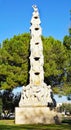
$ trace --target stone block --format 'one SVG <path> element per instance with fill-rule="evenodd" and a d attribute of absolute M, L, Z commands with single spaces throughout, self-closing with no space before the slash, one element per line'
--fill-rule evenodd
<path fill-rule="evenodd" d="M 15 124 L 49 124 L 60 123 L 60 115 L 53 110 L 51 110 L 47 107 L 16 107 L 15 110 Z"/>

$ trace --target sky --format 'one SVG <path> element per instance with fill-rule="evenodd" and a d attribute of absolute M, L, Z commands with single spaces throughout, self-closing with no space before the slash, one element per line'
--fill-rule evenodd
<path fill-rule="evenodd" d="M 42 33 L 43 36 L 47 37 L 51 36 L 58 40 L 60 40 L 62 41 L 64 36 L 67 35 L 68 35 L 68 29 L 70 25 L 70 16 L 71 4 L 71 0 L 0 0 L 0 43 L 7 38 L 9 39 L 13 37 L 15 35 L 21 34 L 23 33 L 27 33 L 31 31 L 29 31 L 30 25 L 30 23 L 33 11 L 32 5 L 37 5 L 37 8 L 38 6 L 41 21 Z"/>

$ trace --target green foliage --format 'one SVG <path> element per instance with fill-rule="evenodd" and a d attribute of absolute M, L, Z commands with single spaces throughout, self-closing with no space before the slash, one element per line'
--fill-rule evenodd
<path fill-rule="evenodd" d="M 28 76 L 28 64 L 29 50 L 28 52 L 29 48 L 29 44 L 30 36 L 29 34 L 24 34 L 16 36 L 15 36 L 9 40 L 8 39 L 4 40 L 2 44 L 2 48 L 0 50 L 0 71 L 1 69 L 0 74 L 0 85 L 1 89 L 13 89 L 15 87 L 20 85 L 21 87 L 24 83 L 25 86 L 27 84 Z"/>
<path fill-rule="evenodd" d="M 44 65 L 45 77 L 47 81 L 46 82 L 50 84 L 51 84 L 51 81 L 54 80 L 56 81 L 54 82 L 61 82 L 62 81 L 63 83 L 65 75 L 64 74 L 64 68 L 67 68 L 68 62 L 68 58 L 65 47 L 63 45 L 60 41 L 53 39 L 55 38 L 49 37 L 49 38 L 45 38 L 45 40 L 43 40 L 44 54 Z"/>
<path fill-rule="evenodd" d="M 67 83 L 68 81 L 71 85 L 71 36 L 65 36 L 63 42 L 63 43 L 66 48 L 68 59 L 68 65 L 66 69 L 67 71 Z"/>
<path fill-rule="evenodd" d="M 2 99 L 2 112 L 6 113 L 4 112 L 7 111 L 7 114 L 11 112 L 14 112 L 15 111 L 15 107 L 18 107 L 18 105 L 20 98 L 20 93 L 18 93 L 14 95 L 14 93 L 13 92 L 9 90 L 4 90 L 6 91 L 3 91 L 1 99 Z"/>
<path fill-rule="evenodd" d="M 2 99 L 0 97 L 0 114 L 2 111 Z"/>
<path fill-rule="evenodd" d="M 65 45 L 68 50 L 71 49 L 71 37 L 66 35 L 63 40 L 64 47 Z M 71 32 L 71 29 L 70 30 Z"/>
<path fill-rule="evenodd" d="M 62 104 L 59 108 L 60 111 L 63 112 L 69 112 L 71 115 L 71 103 L 62 103 Z"/>
<path fill-rule="evenodd" d="M 15 35 L 13 38 L 4 40 L 0 49 L 0 88 L 3 89 L 13 89 L 14 87 L 26 85 L 28 84 L 29 60 L 29 53 L 30 55 L 29 48 L 30 38 L 31 38 L 29 33 L 25 33 L 17 36 Z M 44 69 L 45 75 L 44 73 L 45 78 L 45 82 L 48 84 L 52 85 L 52 87 L 56 87 L 54 86 L 59 85 L 63 82 L 65 84 L 66 84 L 71 81 L 71 52 L 70 47 L 68 50 L 68 48 L 70 45 L 66 47 L 66 46 L 71 40 L 70 38 L 67 42 L 68 37 L 65 37 L 64 40 L 63 45 L 61 41 L 57 40 L 52 37 L 44 37 L 42 36 L 43 45 L 44 61 Z M 65 85 L 64 88 L 61 90 L 65 92 L 63 93 L 66 93 L 65 89 L 64 91 Z M 57 89 L 53 89 L 55 93 L 55 90 L 58 93 Z M 71 91 L 69 86 L 69 91 Z M 69 92 L 68 93 L 69 95 Z"/>
<path fill-rule="evenodd" d="M 69 34 L 71 37 L 71 28 L 69 28 Z"/>
<path fill-rule="evenodd" d="M 69 96 L 67 95 L 71 94 L 71 84 L 67 83 L 63 83 L 65 84 L 62 86 L 57 86 L 53 87 L 53 90 L 55 94 L 59 94 L 60 96 L 64 95 Z"/>

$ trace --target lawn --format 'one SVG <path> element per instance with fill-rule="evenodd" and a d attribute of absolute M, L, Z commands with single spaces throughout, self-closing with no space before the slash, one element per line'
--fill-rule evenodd
<path fill-rule="evenodd" d="M 23 125 L 18 125 L 14 124 L 14 120 L 0 120 L 0 130 L 71 130 L 71 126 L 69 122 L 69 124 L 64 123 L 66 124 L 54 125 L 56 124 L 47 125 L 39 124 L 35 125 L 37 124 L 31 125 L 25 125 L 27 124 Z"/>

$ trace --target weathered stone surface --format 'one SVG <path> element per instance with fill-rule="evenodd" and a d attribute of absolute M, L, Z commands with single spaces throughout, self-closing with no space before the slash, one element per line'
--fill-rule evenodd
<path fill-rule="evenodd" d="M 47 107 L 25 107 L 21 108 L 17 107 L 15 110 L 15 123 L 18 124 L 36 124 L 40 123 L 45 124 L 49 124 L 53 123 L 51 124 L 56 123 L 60 123 L 60 121 L 61 119 L 59 114 L 54 111 L 51 110 Z"/>

